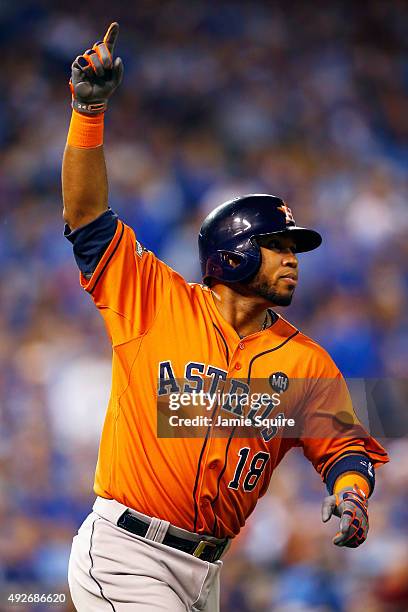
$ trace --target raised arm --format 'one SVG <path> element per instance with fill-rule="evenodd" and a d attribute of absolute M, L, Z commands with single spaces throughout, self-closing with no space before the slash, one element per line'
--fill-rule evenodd
<path fill-rule="evenodd" d="M 121 82 L 123 74 L 123 65 L 120 58 L 113 59 L 113 53 L 120 26 L 115 22 L 110 25 L 103 40 L 96 43 L 82 55 L 78 56 L 72 65 L 72 74 L 70 82 L 73 112 L 62 164 L 62 189 L 64 209 L 64 220 L 73 230 L 92 221 L 106 210 L 108 205 L 108 185 L 103 145 L 103 121 L 108 99 Z"/>

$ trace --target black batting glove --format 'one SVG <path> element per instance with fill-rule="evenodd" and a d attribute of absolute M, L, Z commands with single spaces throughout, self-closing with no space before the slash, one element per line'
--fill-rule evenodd
<path fill-rule="evenodd" d="M 369 528 L 367 499 L 363 491 L 356 486 L 353 488 L 348 488 L 341 490 L 338 494 L 329 496 L 324 499 L 322 506 L 322 518 L 323 522 L 327 522 L 333 515 L 340 517 L 340 528 L 333 540 L 334 545 L 355 548 L 365 541 Z"/>
<path fill-rule="evenodd" d="M 96 115 L 104 112 L 107 107 L 108 99 L 114 92 L 121 82 L 123 75 L 123 64 L 120 58 L 113 59 L 113 53 L 119 30 L 119 24 L 114 22 L 109 27 L 103 40 L 94 44 L 92 48 L 76 58 L 72 65 L 70 84 L 72 96 L 72 106 L 77 112 L 88 115 Z"/>

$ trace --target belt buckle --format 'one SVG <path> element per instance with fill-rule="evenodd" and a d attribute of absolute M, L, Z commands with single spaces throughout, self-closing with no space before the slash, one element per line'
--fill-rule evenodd
<path fill-rule="evenodd" d="M 193 553 L 192 552 L 193 556 L 200 558 L 201 554 L 203 553 L 207 546 L 211 547 L 212 548 L 217 548 L 217 545 L 213 543 L 206 540 L 201 540 L 198 544 Z"/>

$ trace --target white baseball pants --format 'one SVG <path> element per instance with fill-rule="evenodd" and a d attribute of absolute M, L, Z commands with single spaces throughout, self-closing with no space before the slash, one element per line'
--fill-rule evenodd
<path fill-rule="evenodd" d="M 222 562 L 210 563 L 161 543 L 167 531 L 168 523 L 157 519 L 155 541 L 132 534 L 117 526 L 116 522 L 127 508 L 115 500 L 97 499 L 92 512 L 83 523 L 73 541 L 69 565 L 68 579 L 72 600 L 78 612 L 170 612 L 219 612 L 219 576 Z"/>

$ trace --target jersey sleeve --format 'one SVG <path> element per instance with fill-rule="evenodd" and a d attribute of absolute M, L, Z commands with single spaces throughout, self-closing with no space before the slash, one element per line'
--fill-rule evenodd
<path fill-rule="evenodd" d="M 99 254 L 97 258 L 93 257 L 92 272 L 86 272 L 83 264 L 78 263 L 80 270 L 80 282 L 83 289 L 89 293 L 102 316 L 113 345 L 120 344 L 146 333 L 153 324 L 171 289 L 173 271 L 137 241 L 134 231 L 118 218 L 112 239 L 106 243 L 99 247 Z M 89 252 L 89 240 L 82 236 L 81 252 L 75 252 L 76 260 L 84 261 L 83 252 Z M 95 244 L 95 227 L 90 240 Z M 106 242 L 106 227 L 104 233 Z"/>
<path fill-rule="evenodd" d="M 118 216 L 109 208 L 91 222 L 72 231 L 67 223 L 64 229 L 64 236 L 72 243 L 74 256 L 78 267 L 85 277 L 89 279 L 94 271 L 112 239 L 115 234 L 118 218 Z"/>
<path fill-rule="evenodd" d="M 333 482 L 328 483 L 327 478 L 333 466 L 337 466 L 336 471 L 343 466 L 345 471 L 359 471 L 364 474 L 372 466 L 378 466 L 389 461 L 387 453 L 380 443 L 369 434 L 359 420 L 355 413 L 349 391 L 345 380 L 327 353 L 321 349 L 319 366 L 314 368 L 315 374 L 310 380 L 309 392 L 305 398 L 301 410 L 302 414 L 301 421 L 302 425 L 299 443 L 305 455 L 311 462 L 324 481 L 331 488 Z M 365 463 L 364 458 L 370 460 Z M 347 461 L 343 460 L 348 456 Z"/>

